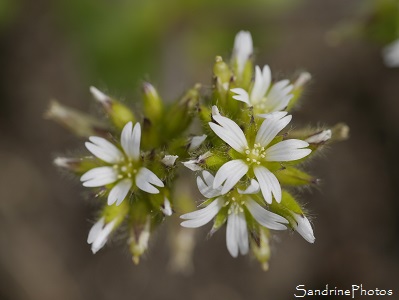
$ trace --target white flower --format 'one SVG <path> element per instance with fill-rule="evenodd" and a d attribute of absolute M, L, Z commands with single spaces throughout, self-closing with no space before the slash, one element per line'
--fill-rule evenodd
<path fill-rule="evenodd" d="M 312 135 L 305 140 L 307 142 L 311 144 L 318 144 L 326 142 L 327 140 L 331 139 L 332 135 L 332 133 L 330 129 L 326 130 L 324 130 Z"/>
<path fill-rule="evenodd" d="M 384 60 L 385 65 L 389 67 L 399 67 L 399 39 L 397 39 L 390 44 L 384 47 L 382 51 L 382 55 Z"/>
<path fill-rule="evenodd" d="M 245 102 L 249 106 L 254 107 L 255 113 L 267 113 L 284 110 L 293 96 L 290 92 L 292 91 L 293 87 L 288 80 L 282 80 L 272 85 L 271 84 L 271 71 L 268 65 L 265 65 L 262 72 L 259 66 L 255 66 L 255 79 L 250 94 L 245 90 L 241 88 L 235 88 L 230 90 L 237 95 L 233 96 L 233 98 L 239 101 Z"/>
<path fill-rule="evenodd" d="M 91 245 L 91 249 L 93 253 L 94 254 L 100 250 L 105 244 L 107 241 L 109 236 L 113 230 L 117 220 L 115 219 L 110 222 L 106 224 L 105 225 L 105 220 L 106 219 L 102 218 L 96 222 L 92 227 L 88 234 L 87 243 Z"/>
<path fill-rule="evenodd" d="M 226 195 L 222 195 L 221 191 L 222 187 L 213 188 L 215 178 L 208 171 L 202 171 L 203 179 L 197 176 L 197 184 L 200 191 L 206 198 L 214 199 L 208 206 L 193 212 L 182 215 L 181 218 L 186 220 L 181 223 L 182 226 L 188 228 L 196 228 L 204 225 L 211 221 L 219 212 L 224 207 L 228 207 L 228 211 L 226 237 L 226 242 L 228 250 L 233 257 L 237 257 L 240 252 L 243 255 L 247 254 L 249 247 L 247 223 L 244 211 L 244 209 L 248 210 L 251 215 L 255 220 L 259 224 L 270 229 L 279 230 L 285 230 L 288 221 L 284 218 L 278 215 L 268 211 L 251 198 L 250 194 L 255 194 L 259 192 L 259 185 L 257 181 L 253 179 L 248 187 L 244 190 L 237 189 L 231 192 Z"/>
<path fill-rule="evenodd" d="M 310 243 L 314 243 L 315 239 L 313 232 L 313 230 L 309 221 L 304 215 L 293 213 L 293 216 L 297 224 L 293 224 L 295 229 L 304 239 Z"/>
<path fill-rule="evenodd" d="M 232 120 L 219 114 L 218 110 L 214 105 L 213 112 L 213 119 L 218 123 L 209 122 L 211 129 L 224 141 L 240 154 L 242 158 L 233 160 L 226 163 L 218 170 L 213 183 L 213 188 L 219 188 L 223 183 L 222 194 L 225 194 L 236 185 L 238 181 L 252 169 L 259 183 L 264 198 L 267 203 L 272 203 L 272 193 L 278 203 L 281 201 L 281 187 L 276 177 L 267 167 L 267 162 L 284 162 L 297 160 L 303 158 L 311 153 L 311 149 L 303 149 L 310 145 L 304 141 L 296 139 L 285 140 L 268 147 L 270 143 L 282 129 L 286 127 L 291 120 L 291 115 L 286 116 L 285 112 L 274 113 L 264 120 L 257 133 L 253 145 L 249 144 L 241 128 Z"/>
<path fill-rule="evenodd" d="M 93 136 L 89 138 L 90 142 L 85 143 L 86 148 L 95 156 L 106 163 L 107 165 L 91 169 L 82 175 L 80 179 L 85 187 L 98 187 L 116 183 L 108 195 L 108 204 L 111 205 L 115 203 L 118 205 L 124 200 L 134 183 L 140 189 L 148 193 L 156 194 L 160 191 L 153 186 L 164 187 L 163 183 L 153 172 L 146 168 L 141 166 L 140 153 L 141 128 L 139 123 L 135 124 L 134 129 L 131 121 L 124 126 L 121 135 L 121 150 L 113 144 L 103 138 Z"/>
<path fill-rule="evenodd" d="M 236 35 L 234 43 L 233 56 L 236 60 L 238 72 L 237 76 L 241 76 L 244 70 L 245 65 L 248 59 L 249 59 L 253 52 L 253 45 L 252 38 L 250 32 L 246 31 L 241 31 Z"/>

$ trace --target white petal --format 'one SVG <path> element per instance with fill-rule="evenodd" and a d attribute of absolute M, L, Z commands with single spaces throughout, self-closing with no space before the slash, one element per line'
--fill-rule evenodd
<path fill-rule="evenodd" d="M 246 222 L 244 213 L 240 212 L 237 215 L 236 225 L 237 227 L 237 231 L 236 231 L 238 234 L 237 239 L 240 253 L 243 255 L 247 254 L 249 249 L 248 235 L 247 224 Z"/>
<path fill-rule="evenodd" d="M 116 203 L 117 206 L 120 205 L 127 195 L 132 185 L 132 180 L 127 178 L 122 180 L 115 185 L 111 190 L 108 196 L 108 205 L 112 205 L 112 204 Z"/>
<path fill-rule="evenodd" d="M 255 194 L 259 192 L 260 188 L 259 184 L 255 179 L 251 179 L 251 182 L 249 186 L 244 190 L 238 189 L 238 192 L 241 194 Z"/>
<path fill-rule="evenodd" d="M 164 165 L 169 166 L 170 166 L 170 167 L 174 165 L 176 160 L 179 157 L 176 155 L 165 155 L 163 159 L 161 161 Z"/>
<path fill-rule="evenodd" d="M 260 128 L 259 129 L 255 139 L 255 143 L 258 143 L 263 147 L 267 146 L 276 136 L 281 130 L 287 126 L 290 121 L 291 121 L 292 117 L 291 115 L 288 115 L 280 119 L 276 118 L 269 118 L 264 120 Z"/>
<path fill-rule="evenodd" d="M 253 51 L 253 44 L 251 34 L 247 31 L 241 31 L 236 35 L 234 43 L 233 55 L 236 59 L 237 61 L 238 75 L 241 75 L 244 69 L 246 62 L 249 58 L 251 55 Z"/>
<path fill-rule="evenodd" d="M 228 118 L 220 115 L 213 115 L 213 118 L 218 124 L 211 122 L 208 123 L 213 131 L 223 140 L 227 143 L 234 149 L 239 152 L 243 152 L 248 146 L 247 141 L 243 132 L 239 126 L 235 122 Z"/>
<path fill-rule="evenodd" d="M 106 185 L 115 182 L 117 179 L 117 171 L 111 167 L 97 167 L 99 168 L 94 168 L 88 171 L 81 176 L 80 181 L 83 182 L 83 186 L 88 187 L 98 187 Z"/>
<path fill-rule="evenodd" d="M 88 235 L 87 242 L 88 244 L 92 244 L 97 237 L 100 232 L 104 226 L 105 220 L 104 218 L 100 218 L 91 228 Z"/>
<path fill-rule="evenodd" d="M 233 160 L 226 163 L 219 169 L 215 176 L 213 184 L 213 188 L 215 189 L 222 185 L 224 181 L 225 182 L 222 189 L 221 194 L 225 194 L 230 191 L 243 176 L 247 173 L 249 168 L 247 164 L 243 160 L 237 159 L 239 160 Z"/>
<path fill-rule="evenodd" d="M 85 145 L 88 150 L 94 155 L 100 159 L 106 162 L 111 163 L 115 163 L 120 162 L 123 158 L 123 153 L 114 145 L 105 139 L 100 137 L 91 136 L 89 139 L 92 142 L 86 142 Z"/>
<path fill-rule="evenodd" d="M 135 178 L 136 180 L 136 186 L 142 190 L 148 193 L 154 194 L 158 194 L 159 190 L 152 185 L 155 185 L 161 187 L 165 187 L 162 181 L 157 177 L 158 176 L 148 169 L 144 167 L 142 167 L 138 172 Z"/>
<path fill-rule="evenodd" d="M 255 70 L 256 72 L 255 77 L 255 81 L 252 89 L 250 98 L 251 100 L 251 104 L 256 104 L 262 101 L 263 98 L 270 85 L 271 79 L 271 73 L 270 69 L 268 65 L 265 65 L 263 69 L 263 75 L 259 66 L 256 66 Z"/>
<path fill-rule="evenodd" d="M 109 101 L 110 101 L 110 97 L 105 94 L 96 88 L 97 87 L 91 86 L 90 89 L 90 91 L 95 99 L 100 102 L 105 103 Z"/>
<path fill-rule="evenodd" d="M 91 251 L 92 249 L 93 254 L 94 254 L 100 250 L 105 244 L 107 242 L 108 238 L 114 227 L 116 222 L 116 220 L 114 220 L 109 223 L 105 225 L 105 226 L 100 232 L 97 237 L 92 244 Z"/>
<path fill-rule="evenodd" d="M 290 82 L 287 80 L 283 80 L 274 84 L 271 89 L 267 96 L 267 105 L 269 110 L 273 111 L 282 110 L 286 108 L 290 100 L 292 99 L 293 95 L 289 93 L 293 90 L 293 85 L 290 85 Z"/>
<path fill-rule="evenodd" d="M 309 221 L 306 217 L 298 214 L 293 214 L 294 217 L 297 223 L 296 231 L 307 241 L 310 243 L 314 243 L 315 239 L 313 232 L 313 230 Z"/>
<path fill-rule="evenodd" d="M 280 216 L 265 209 L 253 200 L 248 198 L 245 204 L 251 214 L 258 223 L 270 229 L 277 230 L 284 230 L 288 228 L 282 224 L 288 224 L 288 221 L 284 218 Z"/>
<path fill-rule="evenodd" d="M 314 144 L 318 144 L 323 143 L 332 138 L 332 133 L 330 129 L 327 130 L 324 130 L 315 134 L 312 135 L 305 140 L 306 142 Z"/>
<path fill-rule="evenodd" d="M 265 155 L 265 159 L 268 161 L 291 161 L 300 159 L 307 156 L 311 153 L 311 149 L 300 149 L 310 145 L 306 142 L 301 140 L 293 139 L 282 141 L 272 146 L 266 150 Z"/>
<path fill-rule="evenodd" d="M 238 251 L 237 230 L 237 225 L 236 227 L 237 220 L 237 216 L 234 212 L 228 216 L 227 222 L 226 237 L 226 242 L 227 248 L 231 256 L 236 257 L 238 256 Z"/>
<path fill-rule="evenodd" d="M 190 160 L 186 162 L 182 162 L 184 166 L 191 170 L 192 171 L 201 171 L 202 169 L 203 168 L 198 165 L 198 161 L 196 160 Z"/>
<path fill-rule="evenodd" d="M 206 184 L 209 185 L 213 186 L 214 176 L 206 170 L 202 172 L 202 175 L 204 179 Z"/>
<path fill-rule="evenodd" d="M 280 119 L 287 115 L 288 113 L 284 111 L 277 111 L 273 112 L 265 114 L 259 114 L 256 116 L 261 117 L 267 119 L 272 119 L 270 118 L 276 119 Z"/>
<path fill-rule="evenodd" d="M 171 206 L 169 199 L 165 197 L 164 200 L 163 206 L 161 208 L 162 211 L 165 216 L 171 216 L 173 212 Z"/>
<path fill-rule="evenodd" d="M 249 100 L 249 97 L 248 92 L 241 88 L 235 88 L 230 91 L 234 93 L 237 94 L 231 97 L 236 100 L 241 101 L 248 104 L 248 105 L 252 105 L 251 104 Z"/>
<path fill-rule="evenodd" d="M 140 123 L 136 123 L 134 127 L 135 128 L 131 128 L 133 127 L 132 122 L 128 122 L 124 127 L 121 134 L 121 143 L 124 150 L 127 155 L 131 158 L 137 161 L 140 157 L 140 148 L 141 132 L 141 128 Z"/>
<path fill-rule="evenodd" d="M 214 218 L 223 206 L 223 200 L 219 198 L 217 198 L 205 208 L 189 213 L 180 216 L 181 219 L 185 219 L 187 220 L 183 222 L 182 221 L 181 226 L 188 228 L 196 228 L 202 226 L 206 224 Z"/>
<path fill-rule="evenodd" d="M 207 135 L 205 134 L 200 136 L 195 136 L 191 138 L 190 145 L 188 149 L 188 151 L 193 151 L 197 149 L 203 143 L 207 137 Z"/>
<path fill-rule="evenodd" d="M 204 197 L 208 198 L 212 198 L 220 195 L 221 193 L 221 188 L 215 189 L 213 187 L 213 182 L 214 178 L 209 172 L 205 171 L 203 171 L 203 176 L 205 180 L 205 183 L 204 181 L 199 175 L 197 178 L 197 185 L 200 192 Z M 211 180 L 209 179 L 212 178 Z"/>
<path fill-rule="evenodd" d="M 257 179 L 260 185 L 261 190 L 264 198 L 267 203 L 271 204 L 272 202 L 272 193 L 278 203 L 281 201 L 282 192 L 281 191 L 281 187 L 275 175 L 272 173 L 266 168 L 262 166 L 258 166 L 254 168 L 254 172 Z"/>
<path fill-rule="evenodd" d="M 213 105 L 212 108 L 212 113 L 213 117 L 215 115 L 220 115 L 219 109 L 218 109 L 216 105 Z"/>
<path fill-rule="evenodd" d="M 294 84 L 294 89 L 298 89 L 301 88 L 307 83 L 311 80 L 312 76 L 309 72 L 302 72 L 297 79 Z"/>

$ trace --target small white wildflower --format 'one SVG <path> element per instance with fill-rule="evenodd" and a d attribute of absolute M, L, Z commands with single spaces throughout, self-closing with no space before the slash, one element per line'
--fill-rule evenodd
<path fill-rule="evenodd" d="M 265 65 L 262 72 L 259 66 L 255 66 L 255 80 L 252 88 L 250 94 L 242 88 L 235 88 L 230 90 L 237 95 L 232 96 L 236 100 L 241 101 L 254 108 L 255 113 L 267 113 L 284 110 L 294 95 L 290 93 L 293 89 L 293 85 L 290 84 L 289 80 L 282 80 L 271 85 L 271 71 L 269 66 Z"/>
<path fill-rule="evenodd" d="M 278 203 L 281 201 L 281 187 L 276 177 L 265 165 L 269 162 L 282 162 L 298 160 L 310 154 L 312 150 L 304 148 L 310 146 L 307 142 L 296 139 L 285 140 L 268 147 L 269 144 L 283 128 L 285 128 L 291 120 L 292 116 L 282 112 L 264 120 L 257 133 L 253 146 L 248 144 L 247 140 L 242 130 L 235 122 L 228 118 L 220 115 L 216 107 L 213 109 L 213 118 L 218 124 L 209 121 L 209 126 L 219 137 L 233 148 L 237 152 L 242 155 L 242 159 L 235 159 L 226 163 L 217 171 L 213 185 L 215 189 L 223 184 L 222 194 L 225 194 L 236 185 L 238 181 L 252 169 L 259 183 L 264 198 L 267 203 L 272 203 L 272 193 Z"/>
<path fill-rule="evenodd" d="M 87 243 L 91 245 L 91 249 L 93 253 L 94 254 L 100 250 L 105 244 L 108 240 L 109 236 L 113 230 L 117 220 L 115 219 L 110 222 L 106 224 L 105 223 L 105 218 L 100 218 L 92 227 L 88 234 Z"/>
<path fill-rule="evenodd" d="M 131 121 L 124 126 L 121 135 L 121 144 L 123 152 L 113 144 L 103 138 L 93 136 L 89 138 L 90 142 L 85 143 L 86 148 L 95 156 L 106 163 L 108 165 L 91 169 L 82 175 L 80 179 L 85 187 L 98 187 L 103 186 L 117 182 L 108 195 L 108 204 L 111 205 L 115 203 L 118 205 L 124 200 L 134 183 L 140 189 L 148 193 L 155 194 L 159 193 L 159 190 L 153 186 L 164 187 L 163 182 L 151 171 L 147 168 L 141 166 L 140 153 L 141 128 L 139 123 L 135 124 L 134 129 Z"/>
<path fill-rule="evenodd" d="M 268 211 L 251 198 L 250 194 L 255 194 L 259 192 L 259 185 L 257 181 L 253 179 L 248 187 L 244 190 L 234 190 L 226 195 L 222 195 L 222 187 L 213 188 L 215 179 L 208 171 L 202 171 L 203 178 L 197 176 L 197 183 L 199 190 L 205 197 L 211 199 L 215 199 L 206 207 L 193 212 L 182 215 L 181 218 L 186 220 L 181 223 L 182 227 L 191 228 L 195 228 L 200 227 L 208 223 L 218 214 L 222 207 L 228 207 L 228 211 L 226 237 L 226 244 L 229 252 L 233 257 L 237 257 L 239 253 L 243 255 L 247 254 L 249 249 L 248 231 L 246 217 L 244 213 L 244 207 L 248 210 L 257 223 L 270 229 L 279 230 L 285 230 L 288 221 L 284 218 L 278 215 Z"/>

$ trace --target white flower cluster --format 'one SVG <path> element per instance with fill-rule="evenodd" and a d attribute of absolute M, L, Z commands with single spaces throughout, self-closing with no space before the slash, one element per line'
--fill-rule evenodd
<path fill-rule="evenodd" d="M 309 243 L 315 242 L 312 226 L 301 206 L 286 188 L 316 184 L 318 180 L 300 169 L 300 163 L 345 128 L 341 125 L 335 129 L 287 129 L 293 117 L 289 112 L 298 99 L 310 75 L 305 72 L 293 83 L 286 79 L 273 82 L 270 66 L 266 65 L 262 67 L 253 65 L 253 44 L 250 32 L 242 31 L 237 34 L 230 63 L 226 63 L 218 55 L 214 68 L 214 85 L 211 96 L 202 94 L 201 86 L 197 84 L 179 99 L 169 105 L 165 104 L 155 88 L 148 82 L 143 83 L 143 112 L 136 113 L 123 103 L 107 95 L 94 87 L 90 88 L 92 95 L 105 110 L 105 119 L 99 119 L 56 103 L 51 105 L 47 115 L 79 136 L 89 139 L 84 145 L 91 155 L 75 158 L 59 157 L 54 160 L 55 164 L 76 174 L 84 187 L 91 188 L 100 208 L 97 218 L 89 233 L 87 241 L 93 253 L 99 251 L 117 229 L 126 230 L 125 236 L 135 264 L 147 249 L 152 231 L 174 213 L 174 206 L 179 206 L 178 211 L 194 210 L 192 198 L 181 196 L 176 189 L 176 174 L 182 165 L 197 173 L 197 187 L 205 199 L 199 209 L 179 216 L 184 220 L 178 228 L 168 227 L 174 237 L 191 235 L 192 231 L 184 228 L 196 228 L 213 221 L 212 234 L 226 224 L 226 242 L 229 253 L 234 257 L 252 252 L 266 270 L 270 255 L 269 240 L 273 230 L 294 229 Z M 196 116 L 202 124 L 202 132 L 192 135 L 186 133 Z M 184 253 L 179 261 L 189 261 L 187 251 L 193 247 L 189 246 L 179 247 Z"/>
<path fill-rule="evenodd" d="M 197 184 L 200 191 L 206 199 L 207 206 L 196 211 L 181 216 L 185 221 L 180 225 L 191 228 L 203 226 L 216 217 L 225 206 L 227 209 L 226 217 L 227 221 L 226 242 L 230 254 L 235 257 L 239 254 L 247 254 L 249 249 L 248 224 L 248 218 L 252 218 L 261 226 L 275 230 L 284 230 L 289 221 L 283 217 L 266 209 L 263 204 L 281 203 L 282 197 L 282 189 L 271 163 L 277 163 L 282 164 L 286 162 L 297 161 L 306 157 L 312 152 L 307 141 L 296 139 L 289 139 L 279 140 L 278 135 L 290 122 L 292 118 L 285 110 L 293 96 L 293 85 L 287 80 L 282 80 L 272 84 L 271 72 L 269 66 L 265 65 L 262 71 L 259 66 L 255 66 L 255 75 L 253 84 L 248 88 L 237 87 L 231 89 L 233 99 L 243 102 L 253 111 L 254 117 L 259 119 L 260 126 L 257 130 L 246 135 L 237 123 L 231 119 L 221 115 L 217 106 L 212 106 L 212 119 L 208 124 L 213 133 L 229 146 L 233 152 L 228 161 L 221 165 L 214 176 L 207 171 L 203 171 L 202 176 L 197 176 Z M 252 54 L 252 38 L 249 32 L 239 32 L 236 37 L 234 45 L 233 57 L 236 61 L 238 77 L 242 74 L 245 65 Z M 291 216 L 294 221 L 293 227 L 309 242 L 313 243 L 315 239 L 312 228 L 308 220 L 304 215 L 292 212 Z M 209 151 L 196 159 L 184 162 L 185 166 L 194 171 L 202 170 L 201 161 L 213 155 Z M 266 203 L 259 202 L 259 194 Z M 312 142 L 317 138 L 312 136 L 308 142 Z"/>

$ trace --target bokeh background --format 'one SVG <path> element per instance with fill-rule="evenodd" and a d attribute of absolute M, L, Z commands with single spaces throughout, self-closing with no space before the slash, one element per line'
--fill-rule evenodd
<path fill-rule="evenodd" d="M 389 24 L 362 34 L 350 34 L 379 20 L 372 15 L 374 1 L 352 0 L 246 0 L 138 1 L 116 0 L 0 0 L 0 300 L 139 299 L 292 299 L 297 285 L 304 284 L 309 288 L 324 288 L 326 284 L 344 289 L 356 284 L 368 289 L 393 289 L 396 296 L 399 292 L 399 220 L 399 69 L 385 68 L 380 54 L 382 45 L 393 37 L 386 37 Z M 157 232 L 143 261 L 137 266 L 133 265 L 125 244 L 117 239 L 94 256 L 85 241 L 94 216 L 93 203 L 85 199 L 84 190 L 79 183 L 55 168 L 51 161 L 56 155 L 81 153 L 83 143 L 57 124 L 42 118 L 50 99 L 57 99 L 64 104 L 89 112 L 99 113 L 87 89 L 92 84 L 128 101 L 137 102 L 141 80 L 151 80 L 165 99 L 175 99 L 196 82 L 211 84 L 211 70 L 215 55 L 229 57 L 235 33 L 243 29 L 252 31 L 257 64 L 270 64 L 276 78 L 293 78 L 302 70 L 310 71 L 313 79 L 294 118 L 297 125 L 331 125 L 343 121 L 351 127 L 351 139 L 328 148 L 307 168 L 323 181 L 319 189 L 298 191 L 313 218 L 316 240 L 313 246 L 296 234 L 280 233 L 273 243 L 273 254 L 269 272 L 263 272 L 255 260 L 248 257 L 231 258 L 227 252 L 223 230 L 208 241 L 205 230 L 198 232 L 198 243 L 193 256 L 195 272 L 189 275 L 170 273 L 166 224 Z"/>

